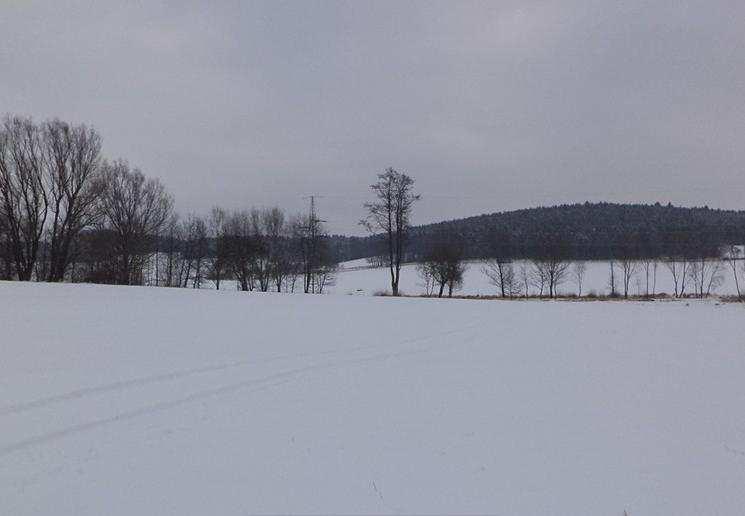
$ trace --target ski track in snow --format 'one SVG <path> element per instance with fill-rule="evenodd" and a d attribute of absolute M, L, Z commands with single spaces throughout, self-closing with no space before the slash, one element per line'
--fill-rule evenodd
<path fill-rule="evenodd" d="M 256 392 L 289 382 L 295 377 L 313 372 L 363 365 L 367 363 L 424 353 L 438 344 L 433 344 L 415 349 L 375 354 L 357 359 L 327 362 L 322 364 L 296 368 L 259 378 L 203 390 L 179 399 L 164 401 L 104 418 L 46 433 L 0 447 L 0 458 L 19 451 L 93 429 L 163 411 L 202 400 L 236 392 L 252 387 L 247 393 Z M 92 395 L 98 394 L 167 381 L 183 379 L 199 374 L 219 372 L 231 368 L 273 362 L 290 358 L 310 358 L 343 352 L 348 353 L 377 348 L 376 344 L 349 348 L 340 348 L 314 353 L 306 353 L 274 357 L 261 361 L 242 361 L 219 365 L 177 371 L 77 390 L 6 407 L 0 411 L 0 416 L 6 416 L 31 410 L 43 408 Z M 429 335 L 408 339 L 391 344 L 394 348 L 419 342 L 428 342 L 435 339 L 458 334 L 478 327 L 482 322 L 476 321 L 462 327 Z"/>

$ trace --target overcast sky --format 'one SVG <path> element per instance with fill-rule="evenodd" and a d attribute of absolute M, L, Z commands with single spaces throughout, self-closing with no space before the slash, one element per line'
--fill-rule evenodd
<path fill-rule="evenodd" d="M 714 0 L 420 2 L 264 2 L 46 1 L 0 0 L 0 111 L 42 118 L 56 117 L 91 124 L 103 135 L 106 156 L 125 158 L 149 175 L 159 177 L 175 195 L 178 210 L 204 212 L 217 203 L 229 208 L 279 204 L 294 212 L 304 208 L 307 194 L 320 194 L 319 207 L 332 232 L 356 233 L 369 183 L 388 165 L 411 174 L 424 198 L 414 219 L 416 223 L 538 205 L 589 200 L 659 202 L 745 209 L 745 2 Z"/>

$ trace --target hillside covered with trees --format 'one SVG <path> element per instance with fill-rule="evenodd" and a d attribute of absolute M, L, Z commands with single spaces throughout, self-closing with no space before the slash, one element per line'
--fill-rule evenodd
<path fill-rule="evenodd" d="M 630 256 L 661 258 L 705 254 L 716 255 L 720 246 L 745 243 L 745 211 L 711 209 L 707 207 L 688 208 L 659 204 L 639 204 L 591 203 L 587 203 L 534 208 L 488 214 L 418 226 L 411 228 L 407 261 L 418 261 L 433 244 L 445 241 L 455 242 L 462 247 L 467 258 L 485 258 L 499 256 L 518 258 L 534 258 L 546 253 L 559 254 L 568 259 L 606 259 Z M 333 243 L 342 261 L 370 257 L 382 254 L 382 236 L 375 235 L 367 237 L 333 237 Z"/>

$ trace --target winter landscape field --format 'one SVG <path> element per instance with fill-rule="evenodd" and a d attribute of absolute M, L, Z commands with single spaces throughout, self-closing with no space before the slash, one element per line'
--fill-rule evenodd
<path fill-rule="evenodd" d="M 745 1 L 381 1 L 377 0 L 145 2 L 58 0 L 0 3 L 0 516 L 492 515 L 737 516 L 745 512 Z"/>
<path fill-rule="evenodd" d="M 548 514 L 737 514 L 745 504 L 745 398 L 744 307 L 714 300 L 635 302 L 506 302 L 249 293 L 227 291 L 1 282 L 0 303 L 0 513 L 16 515 L 65 514 L 433 513 Z"/>
<path fill-rule="evenodd" d="M 328 287 L 328 292 L 356 295 L 374 295 L 388 290 L 386 283 L 390 283 L 388 267 L 371 267 L 365 259 L 342 263 L 332 285 Z M 462 283 L 453 294 L 465 296 L 492 296 L 499 295 L 499 288 L 491 282 L 484 272 L 484 261 L 472 260 L 465 263 Z M 582 282 L 582 294 L 594 293 L 601 296 L 610 294 L 609 280 L 610 262 L 602 260 L 584 262 L 585 270 Z M 675 289 L 673 278 L 665 263 L 661 261 L 656 264 L 656 273 L 650 268 L 649 284 L 651 293 L 673 296 Z M 717 263 L 716 285 L 712 290 L 711 295 L 734 296 L 738 294 L 730 264 L 725 260 Z M 418 272 L 416 264 L 404 264 L 401 279 L 401 286 L 403 294 L 415 296 L 424 295 L 426 291 L 423 278 Z M 646 293 L 646 277 L 643 265 L 639 262 L 635 267 L 629 286 L 629 295 L 640 296 Z M 578 291 L 577 283 L 573 271 L 574 264 L 567 266 L 567 271 L 558 289 L 560 295 L 575 295 Z M 615 267 L 617 291 L 622 289 L 621 281 L 622 275 L 621 267 L 616 262 Z M 530 269 L 534 266 L 528 261 L 515 260 L 513 268 L 517 271 L 522 265 Z M 686 294 L 693 295 L 695 290 L 692 279 L 688 278 Z M 738 263 L 738 278 L 745 273 L 745 265 Z M 530 294 L 535 296 L 538 292 L 536 285 L 530 285 Z"/>

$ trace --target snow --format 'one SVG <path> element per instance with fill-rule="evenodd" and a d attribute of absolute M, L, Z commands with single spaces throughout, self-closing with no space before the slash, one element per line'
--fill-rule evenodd
<path fill-rule="evenodd" d="M 16 515 L 72 515 L 310 513 L 385 513 L 618 514 L 739 514 L 745 504 L 745 382 L 744 306 L 706 301 L 635 302 L 514 302 L 268 294 L 107 286 L 0 283 L 0 513 Z"/>
<path fill-rule="evenodd" d="M 328 292 L 362 295 L 370 295 L 383 291 L 390 291 L 390 274 L 387 268 L 370 268 L 364 259 L 341 263 L 341 270 L 336 276 L 336 284 L 328 288 Z M 483 263 L 476 261 L 468 262 L 462 288 L 456 293 L 464 295 L 497 295 L 497 288 L 491 284 L 483 272 Z M 609 261 L 588 261 L 582 289 L 583 295 L 593 291 L 597 294 L 609 294 Z M 425 290 L 414 264 L 407 264 L 402 267 L 400 287 L 403 293 L 411 295 L 423 294 Z M 728 263 L 722 261 L 720 273 L 722 284 L 711 293 L 725 295 L 736 295 L 736 289 L 731 268 Z M 675 291 L 671 274 L 664 263 L 658 263 L 656 292 L 671 294 Z M 642 294 L 646 293 L 644 272 L 640 263 L 630 283 L 631 294 Z M 559 287 L 560 294 L 576 294 L 577 288 L 570 269 L 565 280 Z M 616 263 L 617 292 L 623 290 L 620 267 Z M 686 293 L 692 293 L 693 286 L 691 280 L 687 280 Z M 517 261 L 514 265 L 516 273 L 521 262 Z M 653 281 L 650 275 L 650 290 Z"/>

